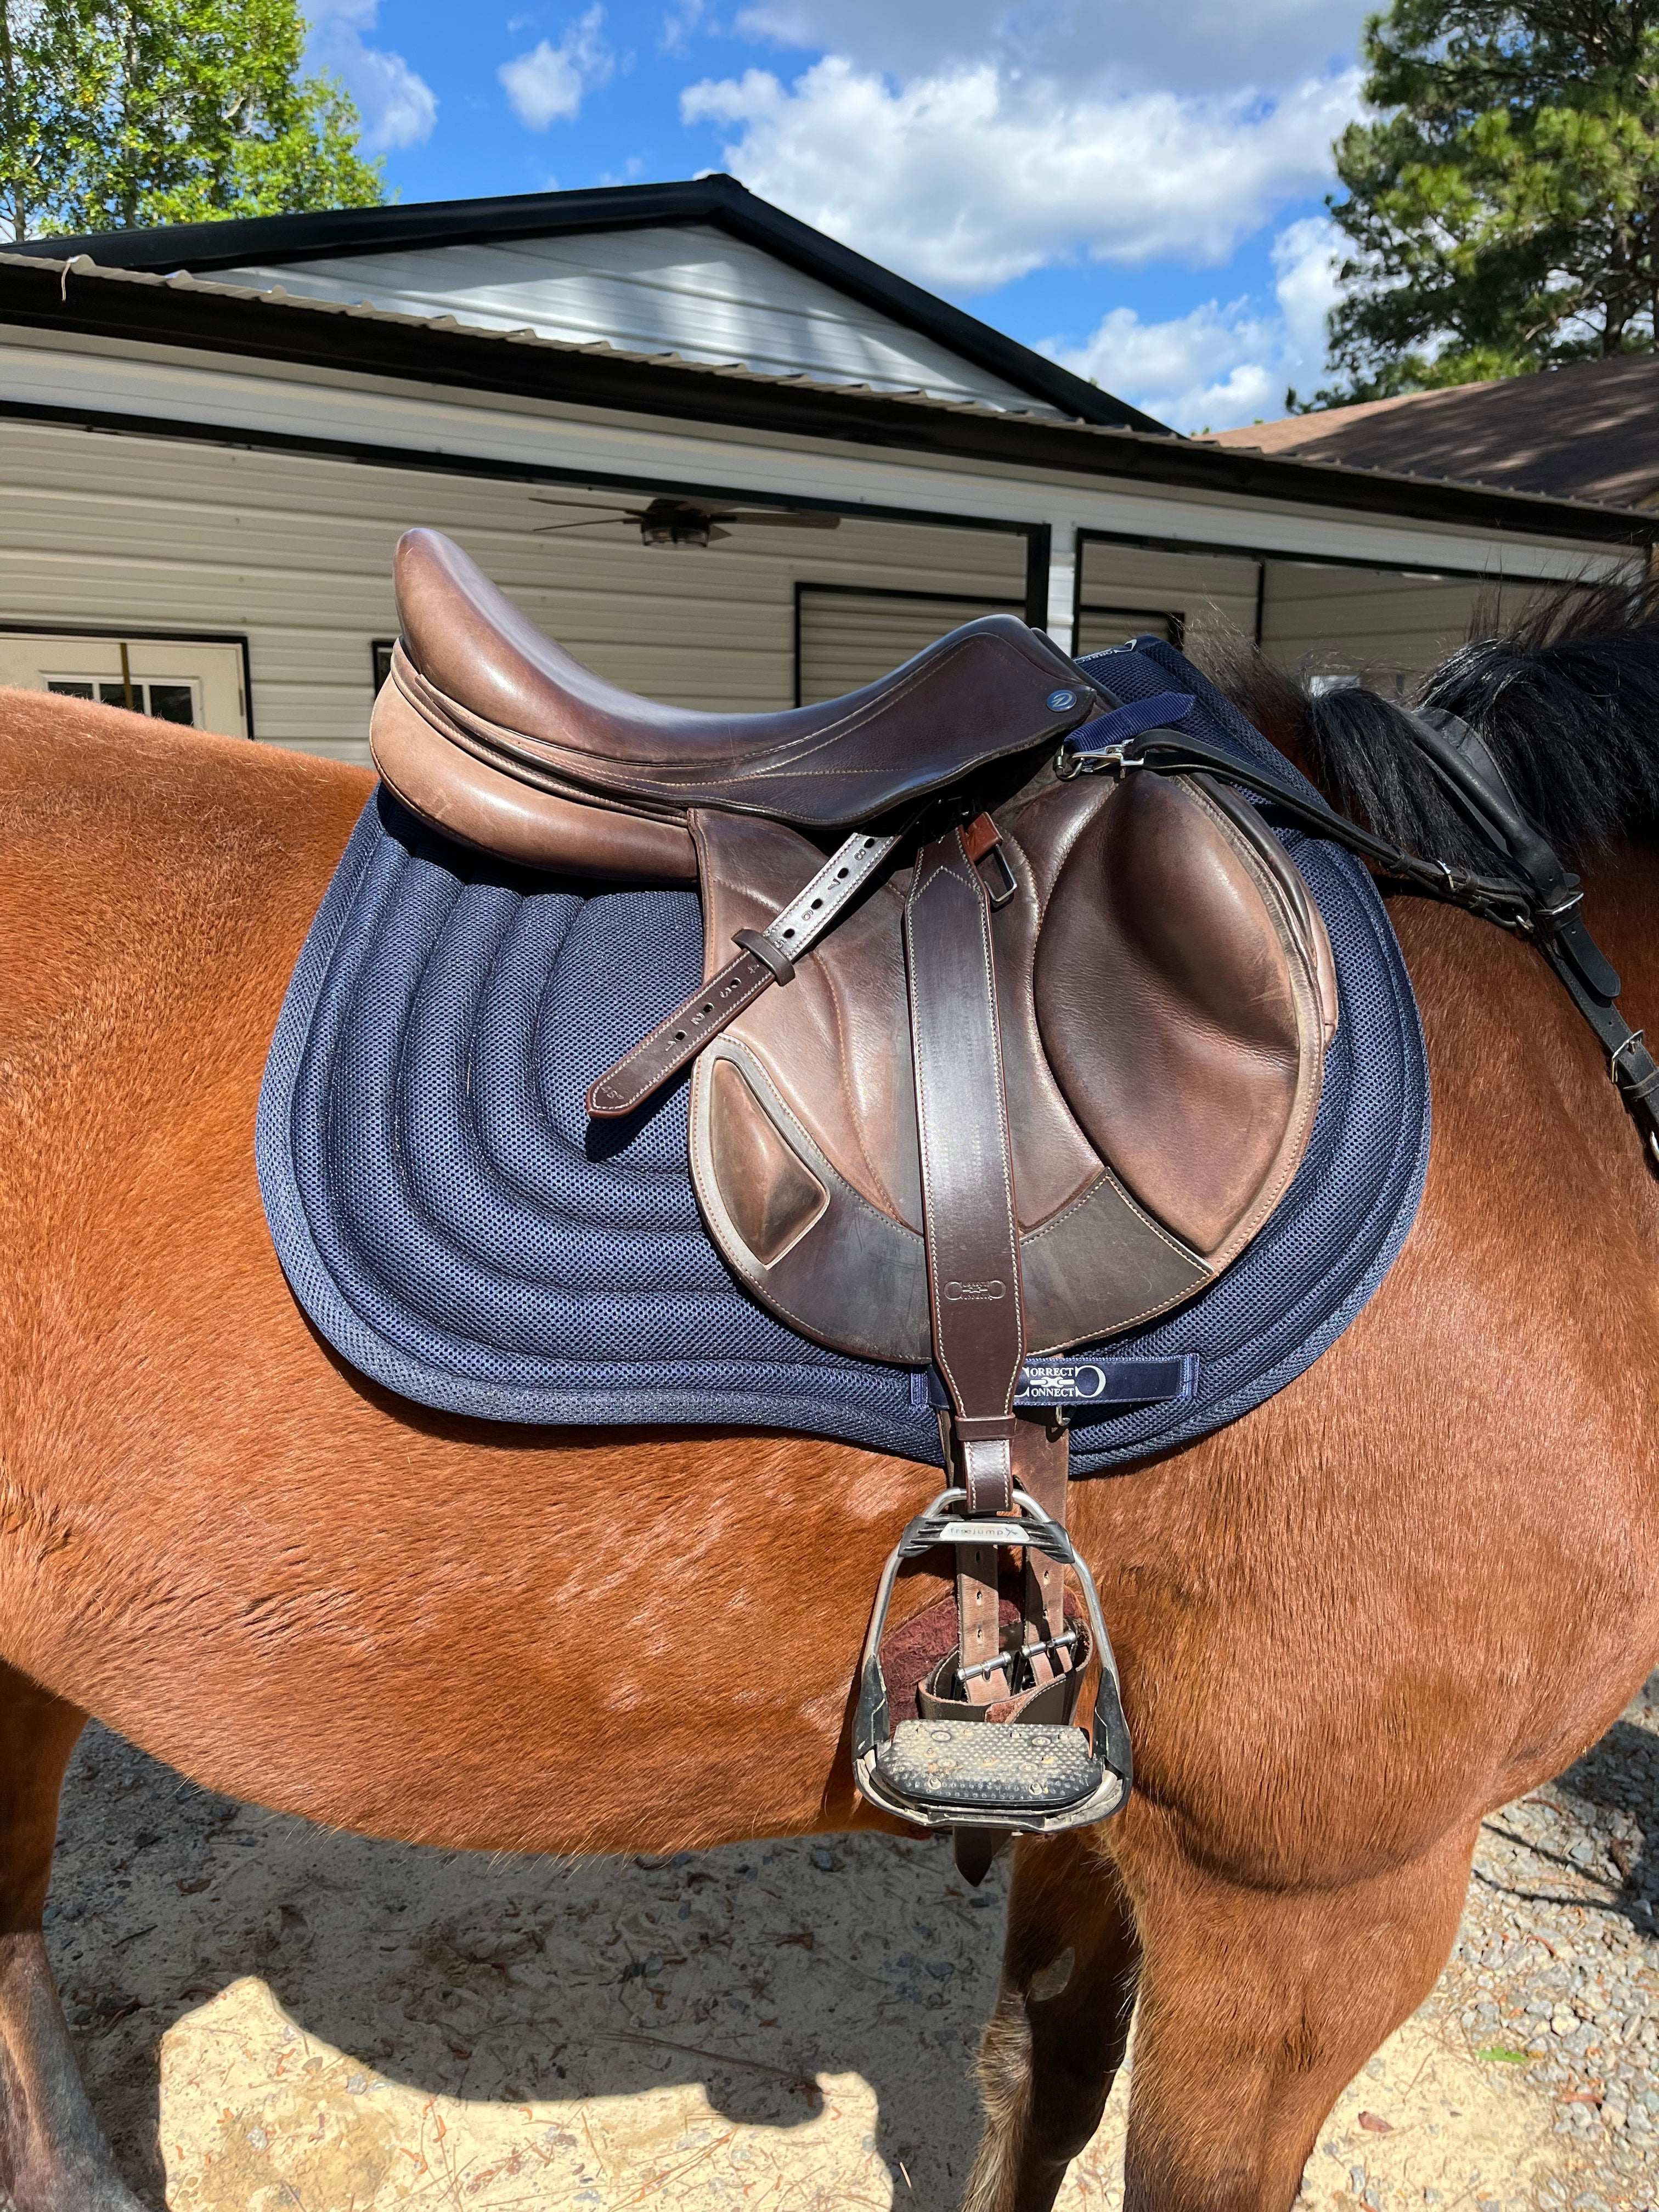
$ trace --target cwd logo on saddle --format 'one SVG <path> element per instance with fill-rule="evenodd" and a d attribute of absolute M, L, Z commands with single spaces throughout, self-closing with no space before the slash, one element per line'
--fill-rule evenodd
<path fill-rule="evenodd" d="M 953 1280 L 945 1285 L 945 1297 L 950 1304 L 969 1301 L 996 1302 L 1006 1295 L 1006 1285 L 1000 1279 L 991 1279 L 986 1281 L 963 1283 Z"/>

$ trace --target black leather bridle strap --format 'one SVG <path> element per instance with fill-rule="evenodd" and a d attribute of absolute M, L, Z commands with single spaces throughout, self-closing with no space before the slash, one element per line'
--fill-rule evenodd
<path fill-rule="evenodd" d="M 904 927 L 927 1266 L 935 1364 L 951 1400 L 951 1454 L 971 1512 L 1009 1512 L 1013 1507 L 1014 1398 L 1024 1356 L 1018 1237 L 991 936 L 991 898 L 960 828 L 921 848 L 905 904 Z M 976 1705 L 1008 1695 L 1009 1670 L 1000 1662 L 996 1546 L 957 1547 L 960 1663 L 965 1694 Z"/>
<path fill-rule="evenodd" d="M 1376 836 L 1335 811 L 1322 798 L 1304 793 L 1270 771 L 1249 766 L 1223 747 L 1170 730 L 1158 730 L 1140 738 L 1091 750 L 1086 744 L 1061 751 L 1060 775 L 1150 769 L 1161 774 L 1212 773 L 1271 802 L 1280 813 L 1313 836 L 1334 842 L 1428 893 L 1464 906 L 1505 926 L 1518 926 L 1529 904 L 1527 890 L 1510 875 L 1485 877 L 1438 860 L 1425 860 Z M 1087 740 L 1087 728 L 1078 736 Z"/>
<path fill-rule="evenodd" d="M 1414 736 L 1430 764 L 1479 833 L 1506 858 L 1533 895 L 1525 929 L 1608 1055 L 1609 1073 L 1643 1134 L 1656 1166 L 1659 1166 L 1659 1071 L 1641 1031 L 1632 1030 L 1617 1005 L 1621 980 L 1583 923 L 1579 882 L 1523 814 L 1489 749 L 1474 728 L 1443 710 L 1423 709 L 1408 715 Z"/>

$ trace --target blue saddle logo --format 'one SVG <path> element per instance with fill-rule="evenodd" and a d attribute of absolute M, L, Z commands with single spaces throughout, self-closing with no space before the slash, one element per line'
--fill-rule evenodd
<path fill-rule="evenodd" d="M 1048 709 L 1054 712 L 1060 712 L 1070 708 L 1076 704 L 1076 694 L 1072 690 L 1061 689 L 1052 692 L 1047 698 L 1046 704 Z"/>

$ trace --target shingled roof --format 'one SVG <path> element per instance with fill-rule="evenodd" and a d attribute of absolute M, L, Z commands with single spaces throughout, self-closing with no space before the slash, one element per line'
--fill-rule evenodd
<path fill-rule="evenodd" d="M 1213 441 L 1227 447 L 1490 486 L 1626 508 L 1659 504 L 1659 354 L 1577 363 L 1532 374 L 1423 392 L 1243 427 L 1220 434 Z"/>

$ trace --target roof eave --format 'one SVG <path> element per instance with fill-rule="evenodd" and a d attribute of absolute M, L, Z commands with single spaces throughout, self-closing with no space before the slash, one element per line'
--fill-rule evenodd
<path fill-rule="evenodd" d="M 988 409 L 639 358 L 532 337 L 431 326 L 416 319 L 232 290 L 44 264 L 36 269 L 0 251 L 0 323 L 173 347 L 684 420 L 1142 482 L 1610 545 L 1659 542 L 1659 515 L 1272 456 L 1114 428 L 995 413 Z"/>

